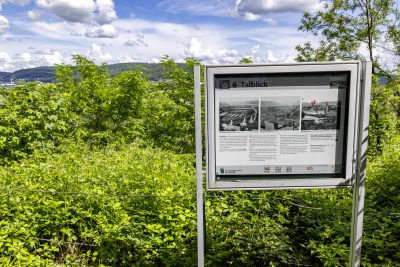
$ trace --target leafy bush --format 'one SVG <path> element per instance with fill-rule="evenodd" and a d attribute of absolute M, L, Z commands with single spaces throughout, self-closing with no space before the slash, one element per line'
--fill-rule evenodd
<path fill-rule="evenodd" d="M 191 197 L 176 198 L 138 197 L 113 197 L 78 194 L 44 194 L 33 192 L 9 191 L 1 196 L 0 222 L 1 226 L 0 253 L 3 259 L 9 258 L 14 265 L 28 264 L 31 258 L 39 257 L 43 261 L 50 260 L 55 263 L 84 265 L 153 266 L 163 262 L 175 266 L 174 262 L 186 261 L 191 261 L 196 258 L 196 227 L 195 198 Z M 32 160 L 1 169 L 0 174 L 1 186 L 8 187 L 68 192 L 83 192 L 99 194 L 168 195 L 185 195 L 193 192 L 195 187 L 193 159 L 185 155 L 180 155 L 149 149 L 141 149 L 134 145 L 123 147 L 90 150 L 84 145 L 69 145 L 66 152 L 56 155 L 45 163 Z M 39 241 L 29 237 L 35 237 L 101 245 L 97 248 Z M 171 258 L 170 253 L 176 255 Z"/>
<path fill-rule="evenodd" d="M 174 151 L 178 153 L 195 153 L 195 129 L 194 106 L 194 93 L 193 89 L 194 85 L 193 69 L 194 65 L 199 65 L 200 62 L 191 58 L 185 59 L 185 68 L 180 68 L 178 64 L 167 56 L 164 56 L 161 62 L 163 66 L 167 80 L 159 83 L 150 91 L 144 101 L 145 101 L 142 117 L 147 136 L 155 146 Z"/>
<path fill-rule="evenodd" d="M 54 85 L 40 85 L 33 83 L 29 83 L 24 85 L 18 86 L 12 90 L 0 89 L 0 165 L 6 164 L 26 158 L 38 150 L 47 150 L 51 149 L 65 138 L 71 130 L 72 121 L 77 118 L 73 112 L 68 107 L 67 95 L 59 93 L 57 89 Z"/>
<path fill-rule="evenodd" d="M 126 71 L 111 79 L 105 66 L 98 66 L 92 61 L 78 55 L 74 55 L 73 58 L 75 65 L 68 65 L 60 64 L 55 72 L 57 77 L 56 80 L 59 90 L 68 94 L 70 104 L 70 108 L 79 118 L 74 134 L 77 138 L 81 138 L 91 143 L 99 144 L 105 144 L 116 135 L 119 137 L 126 135 L 127 129 L 140 129 L 137 122 L 142 105 L 143 96 L 147 90 L 149 82 L 142 77 L 143 73 L 139 71 Z"/>

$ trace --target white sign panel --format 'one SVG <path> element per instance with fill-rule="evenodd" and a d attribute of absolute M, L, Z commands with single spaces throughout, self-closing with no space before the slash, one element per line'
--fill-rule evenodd
<path fill-rule="evenodd" d="M 293 188 L 348 187 L 352 185 L 351 178 L 354 173 L 352 161 L 353 157 L 355 134 L 355 122 L 357 111 L 357 97 L 359 74 L 359 62 L 334 64 L 313 64 L 266 66 L 253 65 L 245 66 L 207 66 L 205 73 L 207 112 L 206 116 L 207 130 L 207 190 L 228 190 Z"/>

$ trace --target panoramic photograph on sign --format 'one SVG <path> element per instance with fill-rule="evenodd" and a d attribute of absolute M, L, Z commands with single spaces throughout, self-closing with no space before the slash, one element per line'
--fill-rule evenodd
<path fill-rule="evenodd" d="M 356 78 L 358 74 L 354 64 L 346 67 L 342 65 L 330 65 L 308 67 L 309 72 L 304 65 L 294 67 L 288 71 L 283 67 L 279 72 L 271 68 L 259 67 L 255 73 L 250 73 L 255 67 L 241 68 L 242 73 L 236 68 L 224 67 L 223 71 L 211 65 L 206 73 L 208 81 L 208 99 L 210 103 L 207 110 L 208 138 L 208 166 L 209 184 L 215 187 L 229 185 L 228 187 L 257 187 L 261 181 L 282 182 L 286 187 L 291 181 L 299 187 L 302 180 L 311 187 L 317 184 L 335 186 L 351 186 L 351 172 L 352 145 L 354 138 L 354 122 L 356 114 Z"/>

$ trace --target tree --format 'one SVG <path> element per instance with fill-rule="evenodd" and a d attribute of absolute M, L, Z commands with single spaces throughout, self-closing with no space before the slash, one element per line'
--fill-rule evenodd
<path fill-rule="evenodd" d="M 400 14 L 395 1 L 391 0 L 333 0 L 325 4 L 325 10 L 313 15 L 307 12 L 304 13 L 301 21 L 302 25 L 298 29 L 306 32 L 310 32 L 316 36 L 321 36 L 327 41 L 321 40 L 319 48 L 312 48 L 310 42 L 306 43 L 305 46 L 298 45 L 296 49 L 299 53 L 296 60 L 301 62 L 308 61 L 341 60 L 360 60 L 362 56 L 359 51 L 362 45 L 365 45 L 368 52 L 369 59 L 373 62 L 373 73 L 388 76 L 388 71 L 384 70 L 379 63 L 379 59 L 374 50 L 380 48 L 396 56 L 400 55 L 400 45 L 399 41 L 400 25 L 399 27 Z"/>
<path fill-rule="evenodd" d="M 199 60 L 191 58 L 186 58 L 184 64 L 185 67 L 181 68 L 175 61 L 167 56 L 163 56 L 161 62 L 166 80 L 159 83 L 151 89 L 144 101 L 144 106 L 142 114 L 143 124 L 146 129 L 146 136 L 149 137 L 156 146 L 172 150 L 179 153 L 195 153 L 195 129 L 194 106 L 194 73 L 193 71 L 194 65 L 201 65 Z M 201 77 L 203 77 L 203 68 L 201 68 Z"/>
<path fill-rule="evenodd" d="M 244 57 L 237 63 L 240 64 L 250 64 L 254 63 L 251 58 L 253 57 L 247 57 L 249 58 Z"/>
<path fill-rule="evenodd" d="M 397 76 L 393 75 L 393 70 L 384 69 L 380 64 L 376 49 L 380 48 L 395 56 L 400 55 L 400 48 L 399 37 L 400 28 L 399 24 L 400 14 L 395 1 L 391 0 L 332 0 L 325 4 L 325 10 L 312 15 L 308 12 L 304 12 L 299 30 L 321 36 L 326 40 L 321 40 L 318 48 L 313 48 L 309 41 L 303 46 L 295 46 L 298 53 L 296 60 L 300 62 L 346 60 L 362 60 L 363 56 L 360 50 L 365 48 L 369 58 L 373 63 L 373 84 L 371 93 L 370 126 L 369 155 L 378 155 L 382 152 L 385 141 L 391 133 L 394 125 L 393 112 L 399 114 Z M 385 76 L 389 81 L 387 86 L 380 86 L 378 76 Z"/>
<path fill-rule="evenodd" d="M 142 78 L 143 73 L 140 71 L 125 71 L 111 79 L 104 63 L 101 67 L 81 55 L 74 55 L 72 58 L 76 65 L 70 65 L 60 64 L 55 72 L 57 77 L 56 82 L 59 90 L 68 94 L 71 109 L 79 118 L 75 133 L 76 137 L 97 142 L 105 140 L 116 134 L 129 128 L 129 124 L 134 124 L 136 119 L 138 119 L 142 104 L 143 95 L 147 90 L 149 83 L 147 79 Z"/>

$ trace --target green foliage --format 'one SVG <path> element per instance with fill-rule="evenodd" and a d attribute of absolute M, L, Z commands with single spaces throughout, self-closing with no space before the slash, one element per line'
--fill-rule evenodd
<path fill-rule="evenodd" d="M 0 222 L 1 226 L 0 245 L 1 261 L 8 261 L 10 265 L 29 266 L 51 266 L 49 262 L 66 266 L 157 266 L 194 266 L 197 260 L 196 229 L 196 198 L 116 197 L 68 194 L 45 194 L 34 192 L 6 191 L 0 198 Z M 351 212 L 336 210 L 314 210 L 299 208 L 278 200 L 244 200 L 207 198 L 206 266 L 295 266 L 299 265 L 324 266 L 347 266 L 349 253 Z M 136 144 L 89 149 L 85 144 L 67 143 L 59 147 L 60 153 L 48 158 L 46 162 L 31 160 L 0 169 L 0 186 L 38 190 L 103 194 L 163 195 L 182 195 L 195 194 L 195 172 L 193 155 L 181 155 L 157 149 L 142 148 Z M 381 157 L 368 163 L 366 202 L 366 212 L 399 216 L 400 184 L 398 177 L 400 170 L 400 137 L 389 139 Z M 364 215 L 363 266 L 398 266 L 400 262 L 398 250 L 400 239 L 400 225 L 398 219 Z M 213 196 L 283 198 L 308 206 L 351 210 L 352 198 L 352 189 L 216 192 Z M 35 237 L 100 245 L 98 248 L 39 241 L 29 237 Z"/>
<path fill-rule="evenodd" d="M 182 66 L 165 56 L 162 61 L 166 81 L 151 85 L 139 70 L 131 71 L 112 77 L 105 66 L 99 66 L 81 56 L 74 56 L 75 65 L 60 65 L 56 72 L 58 84 L 41 86 L 34 84 L 25 84 L 10 90 L 1 89 L 0 118 L 0 164 L 9 164 L 0 168 L 0 187 L 7 187 L 64 192 L 82 192 L 88 194 L 60 194 L 4 190 L 0 197 L 0 266 L 195 266 L 197 262 L 196 197 L 180 197 L 99 196 L 94 194 L 141 195 L 195 195 L 195 187 L 193 66 L 201 63 L 189 57 Z M 322 190 L 302 190 L 217 192 L 206 198 L 206 266 L 346 266 L 349 258 L 350 228 L 352 196 L 352 189 L 326 189 Z M 366 212 L 399 216 L 398 203 L 400 199 L 400 137 L 395 134 L 398 111 L 398 79 L 392 79 L 383 87 L 374 76 L 371 105 L 369 156 L 367 177 Z M 362 266 L 400 266 L 400 224 L 398 219 L 366 215 L 364 219 L 364 234 L 362 252 Z M 344 210 L 320 210 L 304 209 L 276 199 L 252 200 L 220 199 L 225 196 L 244 198 L 254 197 L 286 199 L 306 206 L 331 208 Z M 36 240 L 34 237 L 98 245 L 93 247 Z M 320 52 L 321 60 L 332 59 L 329 54 Z"/>
<path fill-rule="evenodd" d="M 58 92 L 57 88 L 53 85 L 39 85 L 31 83 L 15 87 L 13 90 L 0 89 L 0 108 L 0 165 L 7 164 L 11 162 L 26 158 L 36 150 L 50 150 L 67 136 L 71 129 L 71 120 L 76 118 L 75 114 L 69 109 L 66 95 Z"/>
<path fill-rule="evenodd" d="M 335 42 L 326 42 L 321 39 L 319 48 L 313 48 L 310 42 L 305 43 L 303 48 L 301 45 L 297 45 L 295 49 L 298 53 L 298 54 L 295 60 L 298 62 L 315 62 L 324 61 L 347 60 L 351 60 L 360 59 L 359 55 L 355 54 L 358 52 L 358 46 L 350 47 L 350 49 L 344 44 L 342 44 L 346 49 L 341 48 L 341 44 L 338 44 Z"/>
<path fill-rule="evenodd" d="M 168 58 L 168 56 L 164 56 L 161 62 L 163 66 L 167 80 L 159 83 L 149 92 L 146 98 L 142 115 L 143 120 L 143 124 L 146 129 L 146 136 L 150 137 L 155 146 L 165 149 L 170 149 L 179 153 L 195 153 L 195 130 L 194 107 L 194 84 L 193 69 L 194 65 L 200 65 L 200 61 L 190 58 L 185 59 L 185 68 L 180 68 L 174 60 Z"/>
<path fill-rule="evenodd" d="M 384 86 L 379 83 L 377 77 L 373 76 L 371 92 L 370 112 L 369 125 L 368 150 L 368 154 L 372 157 L 375 157 L 381 154 L 389 138 L 395 133 L 396 127 L 395 128 L 396 122 L 393 117 L 393 108 L 396 102 L 398 97 L 393 95 L 393 88 L 391 84 L 395 82 L 393 79 L 391 83 Z"/>
<path fill-rule="evenodd" d="M 374 64 L 374 72 L 377 74 L 382 71 L 387 75 L 388 73 L 379 65 L 378 58 L 374 53 L 374 49 L 381 47 L 390 53 L 398 55 L 398 33 L 400 29 L 398 25 L 395 21 L 400 14 L 396 6 L 396 2 L 392 0 L 358 1 L 356 0 L 333 0 L 325 4 L 325 11 L 320 11 L 313 15 L 307 12 L 304 13 L 299 30 L 310 32 L 314 35 L 322 36 L 326 41 L 320 41 L 320 47 L 316 49 L 312 48 L 308 41 L 303 48 L 299 45 L 295 48 L 299 53 L 297 59 L 299 61 L 343 60 L 360 59 L 359 49 L 362 44 L 366 45 L 371 60 Z"/>
<path fill-rule="evenodd" d="M 321 36 L 326 40 L 321 40 L 319 47 L 313 48 L 309 41 L 303 46 L 295 46 L 298 53 L 296 61 L 301 62 L 309 62 L 343 60 L 361 60 L 360 47 L 365 44 L 370 59 L 373 63 L 373 73 L 385 76 L 389 81 L 385 86 L 381 85 L 376 77 L 373 78 L 371 96 L 369 149 L 368 154 L 374 157 L 381 153 L 386 140 L 395 132 L 397 122 L 393 118 L 394 111 L 398 117 L 400 109 L 398 105 L 399 101 L 398 86 L 398 77 L 393 75 L 390 70 L 383 69 L 379 63 L 379 58 L 374 53 L 374 49 L 380 47 L 395 55 L 398 55 L 398 41 L 397 34 L 400 29 L 393 19 L 400 16 L 399 11 L 396 7 L 396 2 L 391 0 L 361 1 L 349 0 L 333 0 L 329 3 L 325 3 L 325 11 L 320 11 L 313 15 L 307 12 L 304 13 L 299 30 L 309 32 L 316 36 Z"/>
<path fill-rule="evenodd" d="M 162 64 L 152 63 L 119 63 L 115 64 L 111 64 L 106 66 L 110 75 L 112 77 L 116 76 L 125 71 L 135 70 L 139 70 L 143 72 L 145 74 L 144 75 L 148 76 L 148 79 L 154 81 L 163 80 L 167 77 L 166 76 L 164 72 Z M 184 68 L 184 64 L 180 63 L 176 63 L 179 68 Z"/>
<path fill-rule="evenodd" d="M 78 55 L 74 55 L 73 58 L 75 65 L 67 65 L 61 64 L 56 71 L 58 87 L 61 91 L 68 94 L 71 109 L 79 118 L 76 124 L 76 129 L 74 133 L 77 137 L 96 143 L 103 143 L 114 135 L 119 134 L 131 126 L 136 127 L 138 117 L 142 104 L 142 98 L 148 87 L 148 81 L 142 78 L 143 73 L 139 71 L 127 71 L 111 79 L 105 66 L 98 66 L 92 61 Z"/>
<path fill-rule="evenodd" d="M 251 58 L 253 57 L 247 57 L 249 58 L 245 57 L 244 57 L 237 63 L 240 64 L 250 64 L 254 63 Z"/>
<path fill-rule="evenodd" d="M 391 80 L 390 78 L 387 84 L 387 87 L 391 89 L 390 95 L 388 101 L 388 102 L 391 106 L 391 109 L 394 113 L 394 117 L 397 121 L 397 127 L 398 131 L 400 129 L 400 125 L 398 119 L 399 117 L 400 119 L 400 65 L 397 65 L 397 68 L 394 73 Z"/>
<path fill-rule="evenodd" d="M 307 230 L 309 234 L 308 240 L 303 239 L 300 243 L 304 243 L 306 248 L 310 249 L 314 257 L 319 257 L 325 266 L 346 266 L 349 258 L 349 252 L 351 217 L 350 212 L 327 210 L 323 212 L 319 211 L 300 210 L 299 220 L 303 229 Z M 369 158 L 367 169 L 365 212 L 390 216 L 399 216 L 400 212 L 397 204 L 400 199 L 400 181 L 399 177 L 400 167 L 400 136 L 396 135 L 388 139 L 383 149 L 383 154 L 374 160 Z M 400 254 L 398 250 L 400 243 L 400 219 L 393 219 L 365 214 L 363 226 L 362 253 L 361 266 L 400 266 Z M 319 206 L 351 210 L 352 200 L 352 189 L 331 189 L 327 190 L 311 190 L 297 191 L 296 195 L 301 199 L 306 201 L 306 205 L 317 205 L 313 203 L 321 203 Z M 300 235 L 300 239 L 307 236 Z"/>
<path fill-rule="evenodd" d="M 0 243 L 0 253 L 4 260 L 8 259 L 15 266 L 27 265 L 28 260 L 33 257 L 38 257 L 44 262 L 49 261 L 67 266 L 100 266 L 160 266 L 159 264 L 174 266 L 184 265 L 191 266 L 196 260 L 196 203 L 194 197 L 176 198 L 109 197 L 105 196 L 50 194 L 42 194 L 10 191 L 0 196 L 0 222 L 1 226 Z M 84 144 L 70 144 L 59 147 L 65 152 L 51 158 L 45 163 L 32 160 L 0 170 L 1 186 L 5 186 L 39 190 L 109 194 L 156 195 L 185 195 L 195 192 L 195 171 L 193 167 L 193 157 L 186 155 L 178 155 L 153 149 L 140 149 L 136 144 L 103 149 L 93 148 L 89 150 Z M 100 247 L 89 247 L 38 241 L 29 237 L 37 237 L 90 244 L 100 244 Z"/>

